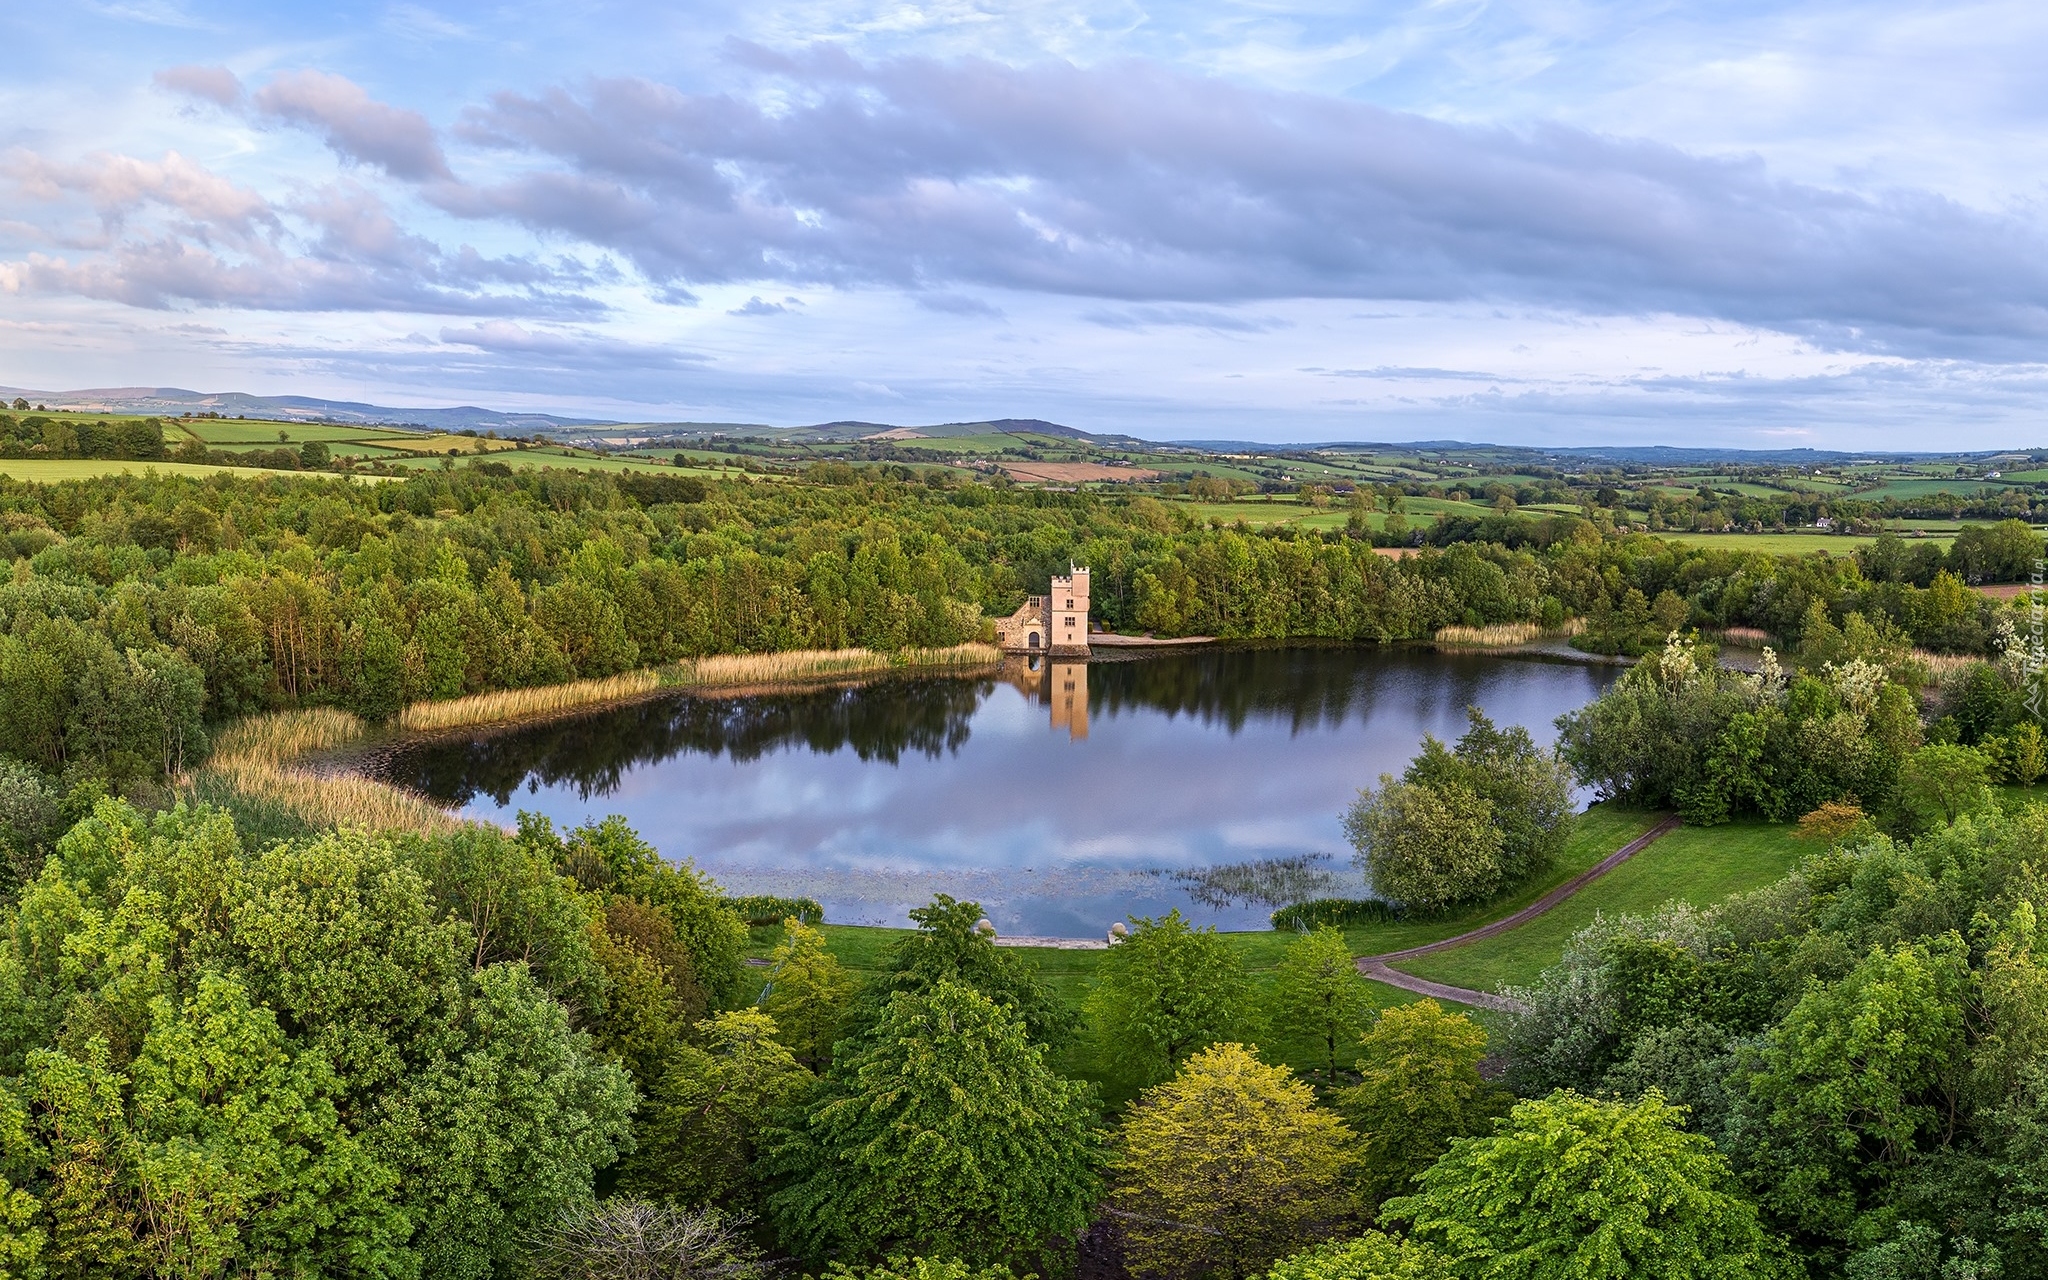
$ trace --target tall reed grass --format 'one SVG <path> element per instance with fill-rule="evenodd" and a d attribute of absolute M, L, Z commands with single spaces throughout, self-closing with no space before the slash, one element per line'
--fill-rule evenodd
<path fill-rule="evenodd" d="M 323 774 L 292 766 L 307 755 L 348 745 L 365 737 L 365 726 L 357 716 L 335 708 L 311 708 L 249 717 L 222 731 L 205 769 L 207 787 L 223 786 L 294 815 L 315 828 L 345 825 L 420 831 L 450 830 L 462 826 L 462 821 L 414 793 L 355 774 Z"/>
<path fill-rule="evenodd" d="M 683 665 L 677 673 L 676 684 L 700 687 L 757 685 L 872 674 L 898 669 L 936 667 L 968 667 L 998 664 L 1002 655 L 993 645 L 969 643 L 947 648 L 905 650 L 882 652 L 858 648 L 826 651 L 797 651 L 764 654 L 711 656 Z"/>
<path fill-rule="evenodd" d="M 1549 636 L 1571 637 L 1584 631 L 1584 618 L 1574 618 L 1555 628 L 1546 628 L 1536 623 L 1513 623 L 1482 626 L 1447 626 L 1436 632 L 1432 639 L 1439 645 L 1470 647 L 1511 647 L 1527 644 Z"/>
<path fill-rule="evenodd" d="M 331 706 L 269 713 L 248 717 L 222 730 L 215 740 L 212 759 L 216 764 L 231 759 L 243 765 L 258 764 L 278 766 L 316 752 L 337 748 L 360 740 L 365 735 L 365 725 L 356 715 Z"/>
<path fill-rule="evenodd" d="M 488 692 L 444 701 L 424 702 L 409 705 L 395 720 L 396 727 L 409 731 L 427 731 L 541 717 L 580 707 L 632 697 L 660 688 L 664 682 L 658 671 L 641 670 L 607 678 L 576 681 L 558 685 Z"/>

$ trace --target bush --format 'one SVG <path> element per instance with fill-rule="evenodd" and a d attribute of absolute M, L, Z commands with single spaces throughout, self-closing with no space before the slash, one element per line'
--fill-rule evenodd
<path fill-rule="evenodd" d="M 807 925 L 816 925 L 822 922 L 822 907 L 816 900 L 806 897 L 788 897 L 772 895 L 751 895 L 727 899 L 728 905 L 750 928 L 778 926 L 786 919 L 792 917 Z"/>
<path fill-rule="evenodd" d="M 1307 933 L 1325 925 L 1340 928 L 1367 924 L 1392 922 L 1402 918 L 1403 912 L 1399 905 L 1376 899 L 1315 899 L 1286 905 L 1270 915 L 1271 927 L 1275 930 Z"/>

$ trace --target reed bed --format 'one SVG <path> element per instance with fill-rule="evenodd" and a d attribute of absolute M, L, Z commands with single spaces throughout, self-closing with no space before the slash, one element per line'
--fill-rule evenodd
<path fill-rule="evenodd" d="M 1002 654 L 993 645 L 970 643 L 947 648 L 902 650 L 891 653 L 858 648 L 826 651 L 797 651 L 763 654 L 710 656 L 680 667 L 675 684 L 704 687 L 771 684 L 879 673 L 897 669 L 931 667 L 969 667 L 997 664 Z"/>
<path fill-rule="evenodd" d="M 1437 645 L 1468 647 L 1511 647 L 1531 643 L 1552 633 L 1537 623 L 1509 623 L 1475 627 L 1469 626 L 1446 626 L 1435 633 L 1433 640 Z M 1554 634 L 1576 634 L 1570 631 L 1559 630 Z"/>
<path fill-rule="evenodd" d="M 1771 643 L 1772 638 L 1769 632 L 1758 628 L 1748 627 L 1731 627 L 1722 629 L 1715 636 L 1721 644 L 1743 647 L 1761 648 Z"/>
<path fill-rule="evenodd" d="M 345 825 L 425 831 L 450 830 L 462 825 L 461 821 L 417 794 L 354 774 L 323 774 L 292 767 L 294 760 L 361 741 L 367 728 L 358 717 L 336 708 L 311 708 L 249 717 L 222 731 L 205 770 L 218 782 L 249 797 L 274 805 L 317 827 Z"/>
<path fill-rule="evenodd" d="M 1923 666 L 1932 680 L 1939 681 L 1960 670 L 1986 660 L 1980 656 L 1935 653 L 1924 649 L 1915 648 L 1911 654 L 1911 660 Z"/>
<path fill-rule="evenodd" d="M 637 696 L 660 688 L 664 682 L 659 671 L 641 670 L 607 678 L 583 680 L 557 685 L 489 692 L 449 700 L 416 703 L 404 709 L 394 722 L 397 728 L 408 731 L 430 731 L 542 717 L 585 706 Z"/>
<path fill-rule="evenodd" d="M 465 826 L 464 821 L 415 793 L 355 774 L 318 774 L 245 758 L 217 759 L 207 767 L 217 778 L 238 792 L 287 810 L 317 828 L 347 826 L 427 832 L 451 831 Z"/>
<path fill-rule="evenodd" d="M 334 749 L 360 740 L 365 734 L 364 722 L 351 713 L 331 706 L 269 713 L 245 718 L 223 730 L 216 738 L 212 757 L 217 765 L 231 759 L 242 765 L 281 766 L 308 754 Z"/>

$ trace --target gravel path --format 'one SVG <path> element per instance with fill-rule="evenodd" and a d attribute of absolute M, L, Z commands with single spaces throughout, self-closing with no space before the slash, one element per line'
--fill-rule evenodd
<path fill-rule="evenodd" d="M 1679 826 L 1679 819 L 1672 815 L 1586 871 L 1554 889 L 1530 905 L 1507 916 L 1457 936 L 1402 950 L 1357 958 L 1358 971 L 1373 980 L 1433 998 L 1502 1011 L 1519 1012 L 1524 1006 L 1504 996 L 1433 982 L 1403 973 L 1390 967 L 1395 962 L 1417 958 L 1494 937 L 1542 915 Z"/>

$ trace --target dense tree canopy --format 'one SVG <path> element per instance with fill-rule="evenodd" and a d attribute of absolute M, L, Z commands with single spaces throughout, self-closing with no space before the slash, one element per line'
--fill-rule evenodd
<path fill-rule="evenodd" d="M 944 978 L 923 991 L 895 993 L 865 1042 L 838 1055 L 801 1112 L 767 1138 L 766 1170 L 777 1185 L 768 1206 L 783 1244 L 802 1258 L 874 1261 L 892 1253 L 922 1251 L 979 1264 L 1057 1258 L 1086 1224 L 1099 1184 L 1094 1102 L 1088 1087 L 1060 1078 L 1047 1063 L 1044 1046 L 1031 1043 L 1017 1014 L 970 987 Z"/>

